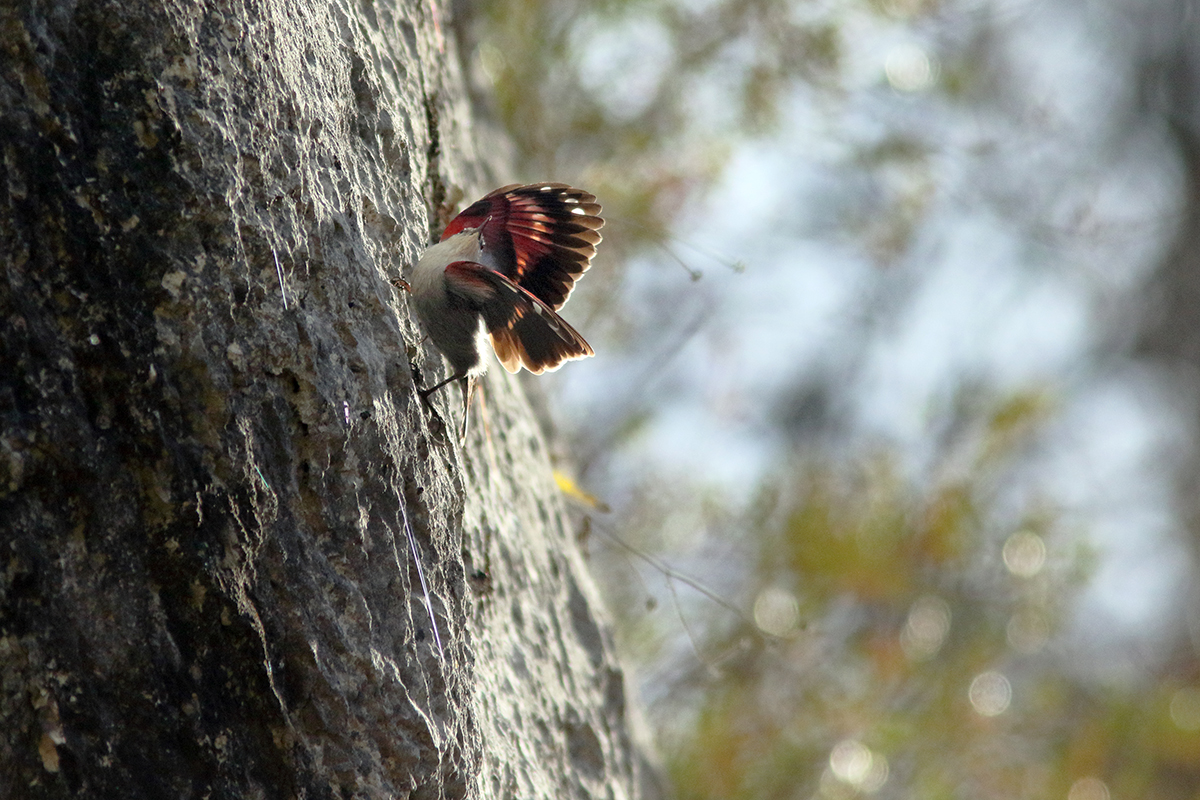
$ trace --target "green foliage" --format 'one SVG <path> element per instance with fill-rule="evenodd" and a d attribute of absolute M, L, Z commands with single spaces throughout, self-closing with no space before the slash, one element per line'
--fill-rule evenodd
<path fill-rule="evenodd" d="M 841 467 L 825 459 L 789 465 L 760 501 L 774 506 L 766 513 L 759 507 L 745 539 L 758 545 L 757 562 L 745 581 L 756 590 L 755 621 L 722 632 L 701 650 L 720 653 L 741 638 L 760 643 L 714 681 L 706 682 L 695 725 L 678 727 L 670 743 L 673 768 L 682 798 L 848 796 L 866 792 L 954 797 L 1025 796 L 1032 771 L 1024 740 L 1048 737 L 1040 712 L 1062 694 L 1062 687 L 1044 684 L 1028 659 L 1045 658 L 1047 636 L 1070 596 L 1065 566 L 1024 565 L 1025 576 L 1015 575 L 1000 556 L 1011 536 L 1019 533 L 1053 549 L 1059 532 L 1052 514 L 1014 515 L 998 503 L 997 488 L 1007 483 L 1046 408 L 1035 394 L 1006 401 L 959 425 L 957 435 L 946 441 L 934 472 L 946 476 L 925 485 L 905 480 L 886 454 L 865 455 Z M 1020 653 L 1010 641 L 1009 629 L 1020 614 L 1035 616 L 1046 631 Z M 773 620 L 763 599 L 771 593 L 793 598 L 799 612 L 790 628 Z M 973 705 L 971 683 L 980 675 L 998 686 L 977 688 Z M 1059 593 L 1040 591 L 1045 584 L 1059 586 Z M 954 465 L 971 463 L 967 473 Z M 1045 763 L 1045 780 L 1054 774 Z"/>
<path fill-rule="evenodd" d="M 695 644 L 704 668 L 682 672 L 669 705 L 691 708 L 661 730 L 679 795 L 686 800 L 729 798 L 860 797 L 1009 798 L 1190 797 L 1200 778 L 1200 691 L 1176 683 L 1121 685 L 1103 689 L 1065 660 L 1060 635 L 1084 575 L 1071 527 L 1035 489 L 1013 499 L 1028 447 L 1037 443 L 1054 407 L 1042 393 L 1032 391 L 987 404 L 965 403 L 924 479 L 906 479 L 886 449 L 837 459 L 824 455 L 798 455 L 778 472 L 744 516 L 712 520 L 718 538 L 732 534 L 752 556 L 738 596 L 749 596 L 754 618 L 709 625 Z"/>

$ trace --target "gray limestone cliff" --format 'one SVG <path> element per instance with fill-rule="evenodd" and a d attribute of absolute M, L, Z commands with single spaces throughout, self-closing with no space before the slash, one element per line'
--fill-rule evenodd
<path fill-rule="evenodd" d="M 634 727 L 606 623 L 551 475 L 546 443 L 516 380 L 494 369 L 464 448 L 455 440 L 456 390 L 435 401 L 446 426 L 421 405 L 413 389 L 445 373 L 391 281 L 421 252 L 447 205 L 491 188 L 472 142 L 469 111 L 440 2 L 65 1 L 6 3 L 0 10 L 0 690 L 0 798 L 175 798 L 631 798 L 659 796 Z"/>

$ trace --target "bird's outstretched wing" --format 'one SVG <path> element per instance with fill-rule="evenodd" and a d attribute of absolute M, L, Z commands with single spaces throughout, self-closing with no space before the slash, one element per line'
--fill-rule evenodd
<path fill-rule="evenodd" d="M 605 222 L 599 215 L 601 208 L 593 195 L 560 182 L 505 186 L 490 193 L 461 212 L 447 227 L 442 236 L 443 240 L 465 229 L 480 228 L 482 236 L 483 262 L 556 311 L 566 302 L 577 280 L 589 267 L 602 236 L 598 232 Z"/>

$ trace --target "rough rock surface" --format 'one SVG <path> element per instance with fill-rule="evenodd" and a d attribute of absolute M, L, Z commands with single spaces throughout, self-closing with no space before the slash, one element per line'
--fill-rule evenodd
<path fill-rule="evenodd" d="M 445 373 L 408 313 L 408 298 L 389 283 L 426 243 L 446 205 L 487 189 L 472 143 L 463 89 L 437 1 L 261 0 L 61 1 L 0 7 L 0 740 L 0 797 L 410 797 L 631 798 L 655 795 L 653 778 L 631 733 L 623 677 L 550 474 L 546 445 L 515 380 L 495 369 L 465 448 L 456 442 L 457 392 L 444 392 L 437 403 L 445 426 L 420 405 L 413 388 Z M 432 627 L 413 547 L 419 555 L 436 624 Z"/>

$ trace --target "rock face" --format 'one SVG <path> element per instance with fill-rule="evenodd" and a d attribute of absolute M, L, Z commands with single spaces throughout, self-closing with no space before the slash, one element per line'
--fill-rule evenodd
<path fill-rule="evenodd" d="M 516 381 L 494 369 L 464 448 L 456 440 L 457 392 L 444 392 L 432 417 L 413 390 L 445 372 L 409 315 L 408 298 L 389 283 L 429 240 L 434 215 L 460 190 L 469 197 L 488 188 L 471 144 L 470 122 L 440 2 L 100 2 L 23 3 L 0 11 L 0 676 L 0 797 L 326 797 L 635 798 L 657 794 L 626 714 L 624 682 L 596 598 L 551 477 L 546 445 Z"/>

